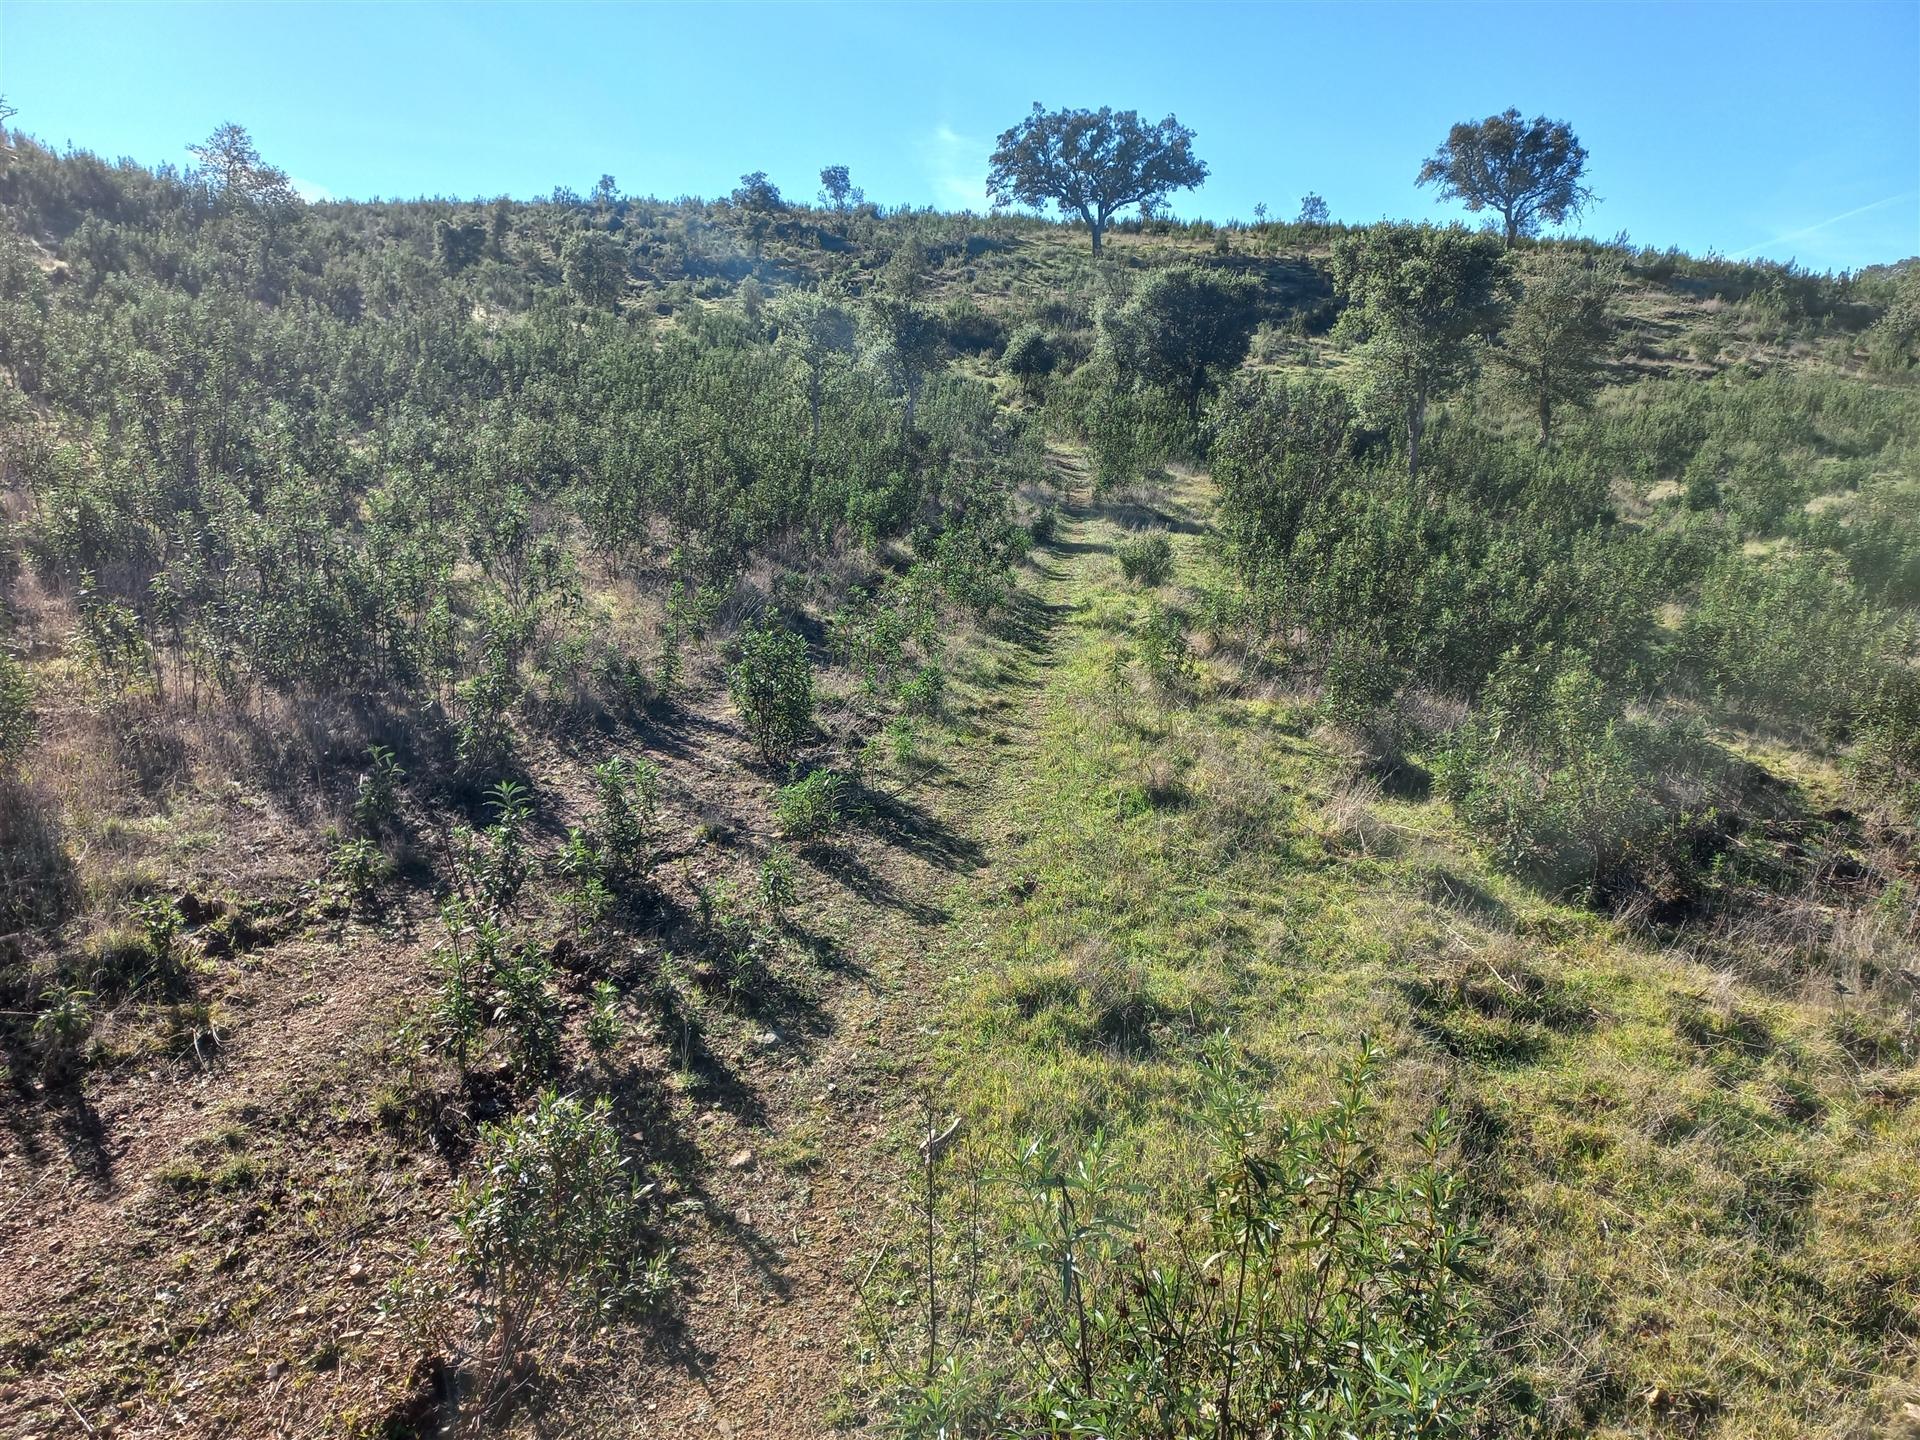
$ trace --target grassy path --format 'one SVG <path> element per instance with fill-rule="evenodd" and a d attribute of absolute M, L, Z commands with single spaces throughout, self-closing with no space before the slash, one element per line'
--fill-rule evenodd
<path fill-rule="evenodd" d="M 696 1133 L 708 1167 L 698 1195 L 682 1206 L 676 1267 L 693 1278 L 671 1334 L 593 1392 L 616 1400 L 589 1402 L 595 1424 L 616 1421 L 638 1435 L 813 1436 L 860 1421 L 839 1395 L 857 1328 L 859 1270 L 874 1249 L 878 1222 L 905 1185 L 912 1138 L 924 1123 L 933 1050 L 945 1015 L 948 950 L 955 909 L 994 889 L 1008 840 L 1000 821 L 1021 772 L 1033 763 L 1071 598 L 1083 591 L 1105 545 L 1085 538 L 1093 525 L 1075 499 L 1086 487 L 1072 456 L 1055 457 L 1067 500 L 1052 544 L 1035 552 L 1000 623 L 955 654 L 945 717 L 910 761 L 893 760 L 870 782 L 876 806 L 849 853 L 814 861 L 804 890 L 821 898 L 795 912 L 803 950 L 826 962 L 806 1026 L 813 1043 L 790 1044 L 784 1035 L 749 1062 L 743 1075 L 752 1106 L 681 1096 L 672 1107 Z"/>

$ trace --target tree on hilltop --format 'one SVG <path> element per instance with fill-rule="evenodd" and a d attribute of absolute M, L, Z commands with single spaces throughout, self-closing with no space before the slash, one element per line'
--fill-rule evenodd
<path fill-rule="evenodd" d="M 987 186 L 995 205 L 1054 203 L 1063 214 L 1077 214 L 1089 227 L 1094 255 L 1100 254 L 1103 236 L 1116 213 L 1128 205 L 1139 205 L 1147 214 L 1176 190 L 1198 186 L 1208 177 L 1208 167 L 1192 153 L 1193 132 L 1170 115 L 1156 125 L 1142 123 L 1136 111 L 1046 110 L 1036 101 L 1031 116 L 1001 134 L 990 163 Z"/>
<path fill-rule="evenodd" d="M 1438 185 L 1441 201 L 1460 200 L 1471 213 L 1493 208 L 1503 218 L 1505 243 L 1509 248 L 1516 238 L 1536 233 L 1542 222 L 1557 224 L 1581 211 L 1593 198 L 1591 190 L 1580 184 L 1588 155 L 1567 123 L 1540 117 L 1526 123 L 1515 108 L 1501 114 L 1452 126 L 1447 141 L 1423 164 L 1415 183 Z"/>

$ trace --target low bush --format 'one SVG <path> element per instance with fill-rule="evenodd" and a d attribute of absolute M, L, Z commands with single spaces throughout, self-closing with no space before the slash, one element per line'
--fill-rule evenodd
<path fill-rule="evenodd" d="M 1075 1150 L 1037 1139 L 1020 1150 L 1007 1178 L 1007 1227 L 981 1240 L 981 1187 L 965 1179 L 947 1186 L 967 1214 L 938 1216 L 938 1155 L 929 1144 L 913 1241 L 919 1252 L 881 1280 L 888 1331 L 875 1341 L 905 1380 L 897 1417 L 907 1434 L 1095 1435 L 1123 1440 L 1184 1436 L 1341 1436 L 1446 1440 L 1475 1434 L 1491 1373 L 1471 1289 L 1478 1237 L 1465 1219 L 1458 1181 L 1442 1161 L 1451 1135 L 1443 1114 L 1420 1136 L 1412 1169 L 1398 1176 L 1384 1164 L 1370 1092 L 1377 1062 L 1363 1044 L 1327 1110 L 1270 1126 L 1218 1043 L 1208 1053 L 1202 1114 L 1212 1143 L 1205 1175 L 1162 1200 L 1178 1226 L 1154 1224 L 1119 1159 L 1094 1140 Z"/>
<path fill-rule="evenodd" d="M 32 711 L 32 685 L 24 666 L 3 650 L 0 650 L 0 765 L 10 764 L 22 755 L 34 734 L 34 721 Z"/>
<path fill-rule="evenodd" d="M 1585 887 L 1591 894 L 1615 879 L 1637 878 L 1670 890 L 1692 887 L 1702 828 L 1712 829 L 1711 804 L 1723 760 L 1697 729 L 1629 718 L 1580 653 L 1547 651 L 1531 658 L 1512 651 L 1502 660 L 1479 706 L 1442 747 L 1435 773 L 1439 787 L 1467 822 L 1487 836 L 1504 865 L 1556 891 Z"/>
<path fill-rule="evenodd" d="M 1115 554 L 1126 581 L 1148 588 L 1156 588 L 1166 583 L 1172 576 L 1174 556 L 1171 539 L 1164 531 L 1152 530 L 1124 539 L 1116 545 Z"/>
<path fill-rule="evenodd" d="M 482 1130 L 473 1166 L 453 1196 L 460 1260 L 478 1285 L 489 1330 L 475 1409 L 484 1417 L 494 1414 L 540 1362 L 556 1359 L 572 1339 L 648 1293 L 647 1268 L 642 1261 L 644 1193 L 627 1166 L 606 1100 L 589 1104 L 548 1091 L 541 1094 L 531 1111 Z"/>
<path fill-rule="evenodd" d="M 1058 362 L 1058 355 L 1048 334 L 1038 326 L 1028 325 L 1014 331 L 1001 356 L 1001 368 L 1019 383 L 1022 389 L 1031 395 L 1038 392 Z"/>
<path fill-rule="evenodd" d="M 824 769 L 818 769 L 795 781 L 780 788 L 775 797 L 775 816 L 782 834 L 791 840 L 804 844 L 824 840 L 837 830 L 843 819 L 845 781 L 838 773 Z"/>
<path fill-rule="evenodd" d="M 739 641 L 739 658 L 729 673 L 730 690 L 746 732 L 765 759 L 776 760 L 788 756 L 812 728 L 814 709 L 812 676 L 804 638 L 793 631 L 754 626 L 742 631 Z"/>

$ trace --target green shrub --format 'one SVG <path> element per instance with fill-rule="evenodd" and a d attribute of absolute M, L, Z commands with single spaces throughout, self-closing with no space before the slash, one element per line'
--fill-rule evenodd
<path fill-rule="evenodd" d="M 1888 645 L 1889 621 L 1823 561 L 1808 556 L 1761 562 L 1736 552 L 1725 555 L 1711 567 L 1701 583 L 1699 597 L 1686 616 L 1675 647 L 1682 677 L 1698 692 L 1713 696 L 1767 723 L 1842 735 L 1867 702 Z"/>
<path fill-rule="evenodd" d="M 612 981 L 603 979 L 594 984 L 591 994 L 585 1032 L 585 1038 L 590 1052 L 604 1064 L 619 1043 L 623 1030 L 619 1009 L 619 991 Z"/>
<path fill-rule="evenodd" d="M 1180 615 L 1170 608 L 1155 603 L 1133 631 L 1135 647 L 1143 668 L 1156 689 L 1167 695 L 1182 695 L 1192 688 L 1196 674 L 1196 664 L 1188 644 L 1186 629 Z"/>
<path fill-rule="evenodd" d="M 1016 330 L 1008 341 L 1001 357 L 1001 368 L 1016 380 L 1027 394 L 1037 393 L 1058 362 L 1058 356 L 1049 335 L 1040 326 L 1026 325 Z"/>
<path fill-rule="evenodd" d="M 355 826 L 365 833 L 375 833 L 392 821 L 398 813 L 399 796 L 398 788 L 406 775 L 390 749 L 376 744 L 368 748 L 369 768 L 361 777 L 353 808 Z"/>
<path fill-rule="evenodd" d="M 19 758 L 33 738 L 35 727 L 32 709 L 32 684 L 24 666 L 5 651 L 0 649 L 0 764 L 8 764 Z"/>
<path fill-rule="evenodd" d="M 916 716 L 933 716 L 939 713 L 943 705 L 945 690 L 945 672 L 938 664 L 929 663 L 920 667 L 911 678 L 902 685 L 898 694 L 899 703 L 906 714 Z"/>
<path fill-rule="evenodd" d="M 1676 864 L 1689 867 L 1698 857 L 1674 846 L 1712 816 L 1695 812 L 1701 791 L 1711 795 L 1723 762 L 1698 731 L 1630 719 L 1581 654 L 1546 651 L 1528 658 L 1515 651 L 1504 657 L 1475 712 L 1440 750 L 1435 773 L 1440 788 L 1469 823 L 1489 838 L 1503 864 L 1553 889 L 1595 888 L 1615 876 L 1657 877 L 1686 886 L 1698 877 L 1666 873 Z M 1683 785 L 1691 794 L 1688 803 L 1676 798 Z"/>
<path fill-rule="evenodd" d="M 532 1110 L 502 1123 L 483 1127 L 472 1167 L 456 1188 L 453 1204 L 460 1262 L 478 1284 L 489 1329 L 489 1363 L 475 1408 L 490 1415 L 535 1365 L 557 1358 L 575 1336 L 603 1322 L 647 1291 L 641 1262 L 643 1194 L 627 1166 L 606 1099 L 589 1104 L 548 1091 L 541 1093 Z"/>
<path fill-rule="evenodd" d="M 739 642 L 739 658 L 729 673 L 730 691 L 748 736 L 768 761 L 789 755 L 812 727 L 814 706 L 811 669 L 804 638 L 793 631 L 754 626 L 742 631 Z"/>
<path fill-rule="evenodd" d="M 1887 666 L 1860 716 L 1857 750 L 1852 760 L 1852 771 L 1868 792 L 1889 805 L 1908 824 L 1920 824 L 1920 674 L 1905 666 Z"/>
<path fill-rule="evenodd" d="M 783 920 L 788 909 L 798 900 L 798 888 L 793 858 L 784 848 L 776 846 L 766 854 L 757 870 L 757 887 L 761 905 L 775 921 Z"/>
<path fill-rule="evenodd" d="M 1011 1167 L 1004 1228 L 989 1228 L 984 1258 L 949 1237 L 980 1234 L 980 1214 L 936 1215 L 938 1174 L 915 1176 L 928 1224 L 916 1215 L 913 1258 L 882 1279 L 890 1332 L 874 1341 L 887 1354 L 904 1338 L 918 1346 L 915 1380 L 900 1399 L 895 1418 L 906 1434 L 1083 1435 L 1138 1440 L 1175 1436 L 1392 1437 L 1450 1440 L 1476 1434 L 1491 1370 L 1471 1286 L 1480 1239 L 1466 1220 L 1460 1183 L 1441 1160 L 1451 1133 L 1443 1113 L 1420 1135 L 1411 1167 L 1397 1175 L 1384 1163 L 1371 1094 L 1377 1063 L 1364 1043 L 1327 1110 L 1272 1126 L 1217 1044 L 1208 1053 L 1201 1114 L 1212 1140 L 1206 1173 L 1165 1199 L 1171 1227 L 1143 1215 L 1124 1162 L 1094 1139 L 1075 1151 L 1041 1139 L 1026 1144 Z M 961 1205 L 979 1207 L 979 1185 L 946 1183 Z"/>
<path fill-rule="evenodd" d="M 775 815 L 782 834 L 799 843 L 817 842 L 831 835 L 842 823 L 845 783 L 841 775 L 826 769 L 817 769 L 800 779 L 780 788 L 775 797 Z"/>
<path fill-rule="evenodd" d="M 386 855 L 375 841 L 364 837 L 340 839 L 333 847 L 328 862 L 330 876 L 351 903 L 362 906 L 369 901 L 379 886 L 387 877 L 390 867 Z"/>
<path fill-rule="evenodd" d="M 1152 530 L 1121 540 L 1116 547 L 1115 553 L 1124 577 L 1130 582 L 1148 588 L 1155 588 L 1165 584 L 1172 576 L 1174 555 L 1171 539 L 1164 531 Z"/>
<path fill-rule="evenodd" d="M 631 868 L 643 858 L 648 828 L 652 820 L 659 793 L 659 770 L 652 762 L 618 755 L 593 768 L 597 812 L 593 825 L 603 871 L 617 874 Z"/>

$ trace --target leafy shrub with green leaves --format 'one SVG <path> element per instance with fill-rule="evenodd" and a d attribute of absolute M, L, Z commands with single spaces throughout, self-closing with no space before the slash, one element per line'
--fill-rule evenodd
<path fill-rule="evenodd" d="M 1920 673 L 1905 667 L 1888 666 L 1860 714 L 1857 751 L 1853 759 L 1853 773 L 1869 792 L 1889 805 L 1906 823 L 1920 825 Z"/>
<path fill-rule="evenodd" d="M 1675 646 L 1683 678 L 1695 688 L 1770 724 L 1844 735 L 1873 690 L 1889 644 L 1890 622 L 1827 564 L 1810 556 L 1760 562 L 1736 552 L 1723 555 L 1702 578 L 1698 599 L 1687 613 Z"/>
<path fill-rule="evenodd" d="M 1546 650 L 1530 656 L 1512 650 L 1503 658 L 1475 711 L 1444 745 L 1437 759 L 1436 782 L 1466 821 L 1487 836 L 1504 865 L 1552 888 L 1595 887 L 1619 874 L 1686 886 L 1694 877 L 1673 870 L 1695 862 L 1686 842 L 1704 825 L 1711 829 L 1711 807 L 1723 761 L 1698 728 L 1628 718 L 1618 697 L 1595 675 L 1584 654 Z"/>
<path fill-rule="evenodd" d="M 4 650 L 0 650 L 0 764 L 11 763 L 21 756 L 32 739 L 35 729 L 32 707 L 33 690 L 31 681 L 24 666 Z"/>
<path fill-rule="evenodd" d="M 1452 1131 L 1441 1112 L 1418 1138 L 1416 1161 L 1401 1174 L 1384 1163 L 1372 1093 L 1378 1059 L 1363 1043 L 1326 1110 L 1272 1124 L 1218 1043 L 1207 1054 L 1203 1115 L 1211 1141 L 1206 1171 L 1151 1207 L 1184 1223 L 1155 1224 L 1123 1161 L 1095 1138 L 1074 1150 L 1042 1139 L 1024 1145 L 1005 1177 L 1009 1223 L 984 1241 L 984 1255 L 943 1254 L 942 1236 L 979 1231 L 979 1212 L 916 1233 L 934 1240 L 885 1278 L 892 1334 L 876 1341 L 891 1356 L 903 1332 L 917 1347 L 915 1374 L 906 1368 L 897 1418 L 908 1434 L 1088 1435 L 1120 1440 L 1237 1436 L 1447 1440 L 1477 1434 L 1492 1366 L 1478 1329 L 1473 1262 L 1481 1241 L 1465 1217 L 1461 1186 L 1445 1162 Z M 978 1205 L 979 1186 L 948 1184 L 962 1205 Z M 955 1293 L 977 1274 L 981 1293 Z"/>
<path fill-rule="evenodd" d="M 648 760 L 616 755 L 593 768 L 597 812 L 593 824 L 602 870 L 617 874 L 629 870 L 643 858 L 648 828 L 651 823 L 659 792 L 659 768 Z"/>
<path fill-rule="evenodd" d="M 1163 530 L 1150 530 L 1121 540 L 1115 547 L 1115 555 L 1125 580 L 1146 588 L 1156 588 L 1166 583 L 1172 576 L 1174 556 L 1171 538 Z"/>
<path fill-rule="evenodd" d="M 339 839 L 328 857 L 329 874 L 349 902 L 356 905 L 366 904 L 386 877 L 391 867 L 385 854 L 376 842 L 363 836 Z"/>
<path fill-rule="evenodd" d="M 937 662 L 921 665 L 900 687 L 897 698 L 904 712 L 909 715 L 924 717 L 938 715 L 944 703 L 946 677 L 943 669 Z"/>
<path fill-rule="evenodd" d="M 1134 627 L 1133 636 L 1136 652 L 1152 684 L 1162 694 L 1172 696 L 1184 694 L 1193 687 L 1197 667 L 1189 645 L 1184 621 L 1180 614 L 1170 607 L 1153 603 L 1144 618 Z"/>
<path fill-rule="evenodd" d="M 846 785 L 842 775 L 821 767 L 780 788 L 775 797 L 775 817 L 782 834 L 789 839 L 803 844 L 816 842 L 831 836 L 843 822 Z"/>
<path fill-rule="evenodd" d="M 398 763 L 392 749 L 376 744 L 368 747 L 368 769 L 361 776 L 352 811 L 355 825 L 364 833 L 375 833 L 392 822 L 398 813 L 400 785 L 407 773 Z"/>
<path fill-rule="evenodd" d="M 752 626 L 740 632 L 739 657 L 729 673 L 730 691 L 748 735 L 767 760 L 787 757 L 812 728 L 814 708 L 812 674 L 804 638 L 791 630 Z"/>
<path fill-rule="evenodd" d="M 788 909 L 798 901 L 798 887 L 793 857 L 784 847 L 774 846 L 763 857 L 756 874 L 758 897 L 763 909 L 776 921 L 783 920 Z"/>
<path fill-rule="evenodd" d="M 464 826 L 456 830 L 453 839 L 453 859 L 456 881 L 462 892 L 486 914 L 497 917 L 513 911 L 532 868 L 526 833 L 532 817 L 532 805 L 525 787 L 514 781 L 501 781 L 487 791 L 486 806 L 494 815 L 493 823 L 478 832 Z"/>
<path fill-rule="evenodd" d="M 1036 325 L 1025 325 L 1016 330 L 1009 339 L 1001 357 L 1001 368 L 1016 380 L 1024 391 L 1031 395 L 1038 392 L 1059 361 L 1051 339 L 1045 330 Z"/>
<path fill-rule="evenodd" d="M 541 1093 L 530 1111 L 482 1129 L 473 1164 L 455 1191 L 453 1205 L 459 1260 L 478 1285 L 488 1334 L 484 1378 L 476 1402 L 481 1415 L 492 1415 L 534 1363 L 554 1358 L 572 1339 L 648 1294 L 648 1269 L 643 1260 L 645 1193 L 626 1164 L 607 1100 L 588 1103 L 549 1090 Z"/>

